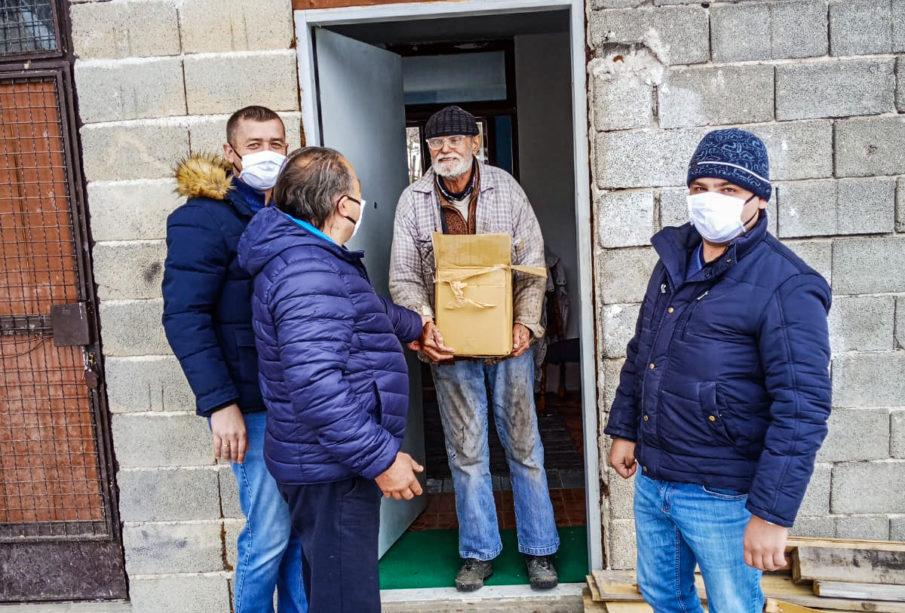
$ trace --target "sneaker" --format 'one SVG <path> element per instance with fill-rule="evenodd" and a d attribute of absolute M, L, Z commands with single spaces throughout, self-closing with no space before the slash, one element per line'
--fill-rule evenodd
<path fill-rule="evenodd" d="M 525 559 L 531 587 L 535 589 L 550 589 L 558 586 L 558 577 L 557 572 L 553 564 L 551 556 L 534 556 L 526 555 Z"/>
<path fill-rule="evenodd" d="M 484 586 L 484 581 L 492 575 L 493 569 L 491 561 L 483 561 L 471 558 L 465 559 L 456 576 L 455 581 L 457 590 L 461 592 L 469 592 L 477 590 Z"/>

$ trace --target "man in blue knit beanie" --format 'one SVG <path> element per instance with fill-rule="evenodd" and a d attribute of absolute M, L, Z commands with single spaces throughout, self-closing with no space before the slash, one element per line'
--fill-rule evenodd
<path fill-rule="evenodd" d="M 737 128 L 707 133 L 692 156 L 687 175 L 689 224 L 665 228 L 651 239 L 660 258 L 650 279 L 605 431 L 612 439 L 609 463 L 622 478 L 635 477 L 634 508 L 638 555 L 638 581 L 644 597 L 658 613 L 703 612 L 694 581 L 695 565 L 702 570 L 710 613 L 752 613 L 762 611 L 761 573 L 783 567 L 786 540 L 812 474 L 816 454 L 825 437 L 831 404 L 830 355 L 827 319 L 831 298 L 827 281 L 769 233 L 766 208 L 772 192 L 766 146 L 757 136 Z"/>

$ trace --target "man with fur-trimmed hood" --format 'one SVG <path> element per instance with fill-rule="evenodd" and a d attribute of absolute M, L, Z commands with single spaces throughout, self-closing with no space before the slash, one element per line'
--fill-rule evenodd
<path fill-rule="evenodd" d="M 235 613 L 273 611 L 273 593 L 277 589 L 279 613 L 308 610 L 302 580 L 300 539 L 292 533 L 289 509 L 262 460 L 266 415 L 259 384 L 251 305 L 252 277 L 236 263 L 238 240 L 256 212 L 268 204 L 273 186 L 286 158 L 287 146 L 284 123 L 274 111 L 252 105 L 235 112 L 228 121 L 223 156 L 193 155 L 179 164 L 176 171 L 177 191 L 189 200 L 170 215 L 167 225 L 167 252 L 163 285 L 164 310 L 163 323 L 169 342 L 196 397 L 196 413 L 209 420 L 215 458 L 230 462 L 237 482 L 241 507 L 247 522 L 239 536 L 234 588 Z"/>

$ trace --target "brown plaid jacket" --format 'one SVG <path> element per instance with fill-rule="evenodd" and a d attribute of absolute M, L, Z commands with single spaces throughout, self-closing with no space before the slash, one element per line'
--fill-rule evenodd
<path fill-rule="evenodd" d="M 397 204 L 389 276 L 389 289 L 394 302 L 424 315 L 433 316 L 435 268 L 431 234 L 441 231 L 440 209 L 434 185 L 434 172 L 430 169 L 423 177 L 404 190 Z M 491 233 L 503 233 L 512 235 L 512 264 L 545 267 L 544 245 L 540 226 L 526 195 L 515 179 L 504 170 L 479 162 L 481 180 L 476 212 L 476 229 L 478 234 Z M 546 279 L 515 273 L 513 310 L 515 322 L 525 324 L 538 339 L 544 333 L 541 318 Z"/>

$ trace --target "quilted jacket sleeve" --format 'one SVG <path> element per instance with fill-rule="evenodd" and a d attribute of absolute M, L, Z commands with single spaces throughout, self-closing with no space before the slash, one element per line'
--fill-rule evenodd
<path fill-rule="evenodd" d="M 345 377 L 345 370 L 350 354 L 356 312 L 344 281 L 328 260 L 312 259 L 303 265 L 291 265 L 281 271 L 271 287 L 267 301 L 273 315 L 281 364 L 295 415 L 316 433 L 319 443 L 338 461 L 354 472 L 367 478 L 375 478 L 392 465 L 401 443 L 367 413 Z"/>
<path fill-rule="evenodd" d="M 638 437 L 637 429 L 639 408 L 637 402 L 641 374 L 637 371 L 636 362 L 640 335 L 642 330 L 644 314 L 644 309 L 642 305 L 636 324 L 635 332 L 627 347 L 627 356 L 620 373 L 618 386 L 604 433 L 612 437 L 635 441 Z"/>
<path fill-rule="evenodd" d="M 749 494 L 747 506 L 752 513 L 766 520 L 787 527 L 792 526 L 813 471 L 815 456 L 827 433 L 827 422 L 831 409 L 830 352 L 827 317 L 831 302 L 830 290 L 823 278 L 815 273 L 794 276 L 778 288 L 765 308 L 759 328 L 759 352 L 767 389 L 772 400 L 771 421 L 766 433 L 765 446 L 760 458 Z"/>
<path fill-rule="evenodd" d="M 394 331 L 396 335 L 402 343 L 408 343 L 420 338 L 422 327 L 422 323 L 421 316 L 409 309 L 397 305 L 390 300 L 380 295 L 379 297 L 393 326 Z"/>
<path fill-rule="evenodd" d="M 167 220 L 167 252 L 162 288 L 164 304 L 162 321 L 168 341 L 182 368 L 196 398 L 196 410 L 199 415 L 206 416 L 237 399 L 239 395 L 223 355 L 213 324 L 213 315 L 222 290 L 231 256 L 216 220 L 204 208 L 205 203 L 189 203 L 175 210 Z"/>

